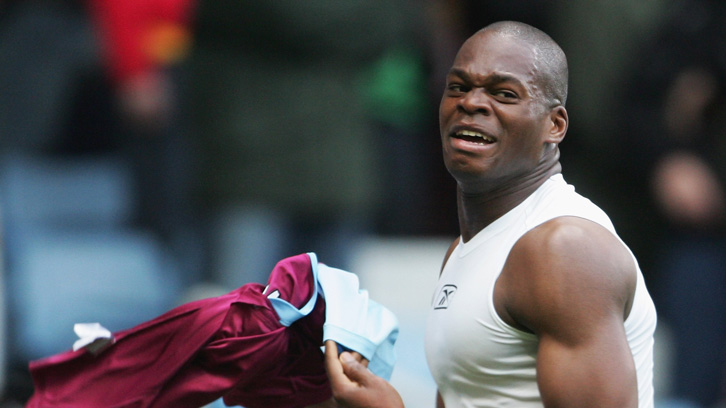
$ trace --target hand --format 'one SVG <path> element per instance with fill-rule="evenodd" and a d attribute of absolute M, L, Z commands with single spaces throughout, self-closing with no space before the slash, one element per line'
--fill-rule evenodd
<path fill-rule="evenodd" d="M 350 408 L 404 408 L 403 402 L 399 394 L 388 382 L 369 371 L 362 357 L 356 354 L 345 352 L 338 355 L 336 342 L 329 340 L 325 343 L 326 368 L 333 392 L 334 399 L 341 407 Z"/>
<path fill-rule="evenodd" d="M 119 88 L 118 95 L 121 109 L 129 123 L 141 130 L 156 132 L 163 128 L 170 119 L 173 103 L 173 99 L 171 87 L 171 80 L 164 74 L 160 72 L 142 72 L 124 81 Z"/>
<path fill-rule="evenodd" d="M 656 200 L 663 209 L 668 217 L 678 223 L 693 226 L 703 226 L 707 227 L 717 225 L 726 212 L 726 195 L 714 171 L 708 166 L 704 160 L 693 154 L 685 152 L 674 152 L 667 156 L 656 166 L 653 182 Z"/>

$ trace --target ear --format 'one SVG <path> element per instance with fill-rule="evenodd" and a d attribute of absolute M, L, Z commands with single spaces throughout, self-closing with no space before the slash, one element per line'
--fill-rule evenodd
<path fill-rule="evenodd" d="M 567 112 L 564 106 L 559 105 L 551 110 L 549 115 L 550 123 L 549 130 L 548 130 L 546 142 L 549 143 L 559 144 L 564 138 L 568 128 L 569 120 Z"/>

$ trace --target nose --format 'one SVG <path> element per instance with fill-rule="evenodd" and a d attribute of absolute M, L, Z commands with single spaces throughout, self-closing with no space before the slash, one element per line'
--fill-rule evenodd
<path fill-rule="evenodd" d="M 481 113 L 487 115 L 491 114 L 491 100 L 485 89 L 479 88 L 473 88 L 462 97 L 459 101 L 459 108 L 469 114 Z"/>

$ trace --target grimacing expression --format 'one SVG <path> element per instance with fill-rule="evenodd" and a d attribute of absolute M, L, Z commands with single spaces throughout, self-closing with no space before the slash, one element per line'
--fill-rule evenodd
<path fill-rule="evenodd" d="M 553 126 L 550 109 L 537 78 L 541 75 L 534 49 L 521 40 L 494 32 L 481 31 L 466 41 L 457 54 L 446 81 L 446 87 L 440 104 L 439 115 L 444 161 L 448 170 L 460 184 L 486 180 L 505 180 L 529 173 L 541 159 L 547 143 L 561 140 L 552 138 Z"/>

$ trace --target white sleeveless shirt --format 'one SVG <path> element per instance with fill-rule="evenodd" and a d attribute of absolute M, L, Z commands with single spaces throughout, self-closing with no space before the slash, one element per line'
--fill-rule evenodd
<path fill-rule="evenodd" d="M 447 408 L 502 407 L 543 407 L 536 380 L 537 337 L 508 325 L 496 313 L 493 301 L 494 285 L 514 244 L 529 230 L 551 219 L 562 216 L 576 216 L 596 222 L 617 236 L 609 217 L 598 207 L 580 195 L 558 173 L 549 179 L 526 200 L 481 231 L 468 242 L 462 242 L 454 249 L 443 270 L 436 288 L 426 327 L 425 349 L 429 367 Z M 656 311 L 638 266 L 635 295 L 631 311 L 624 324 L 628 342 L 634 359 L 638 383 L 639 407 L 653 407 L 653 336 L 656 324 Z"/>

